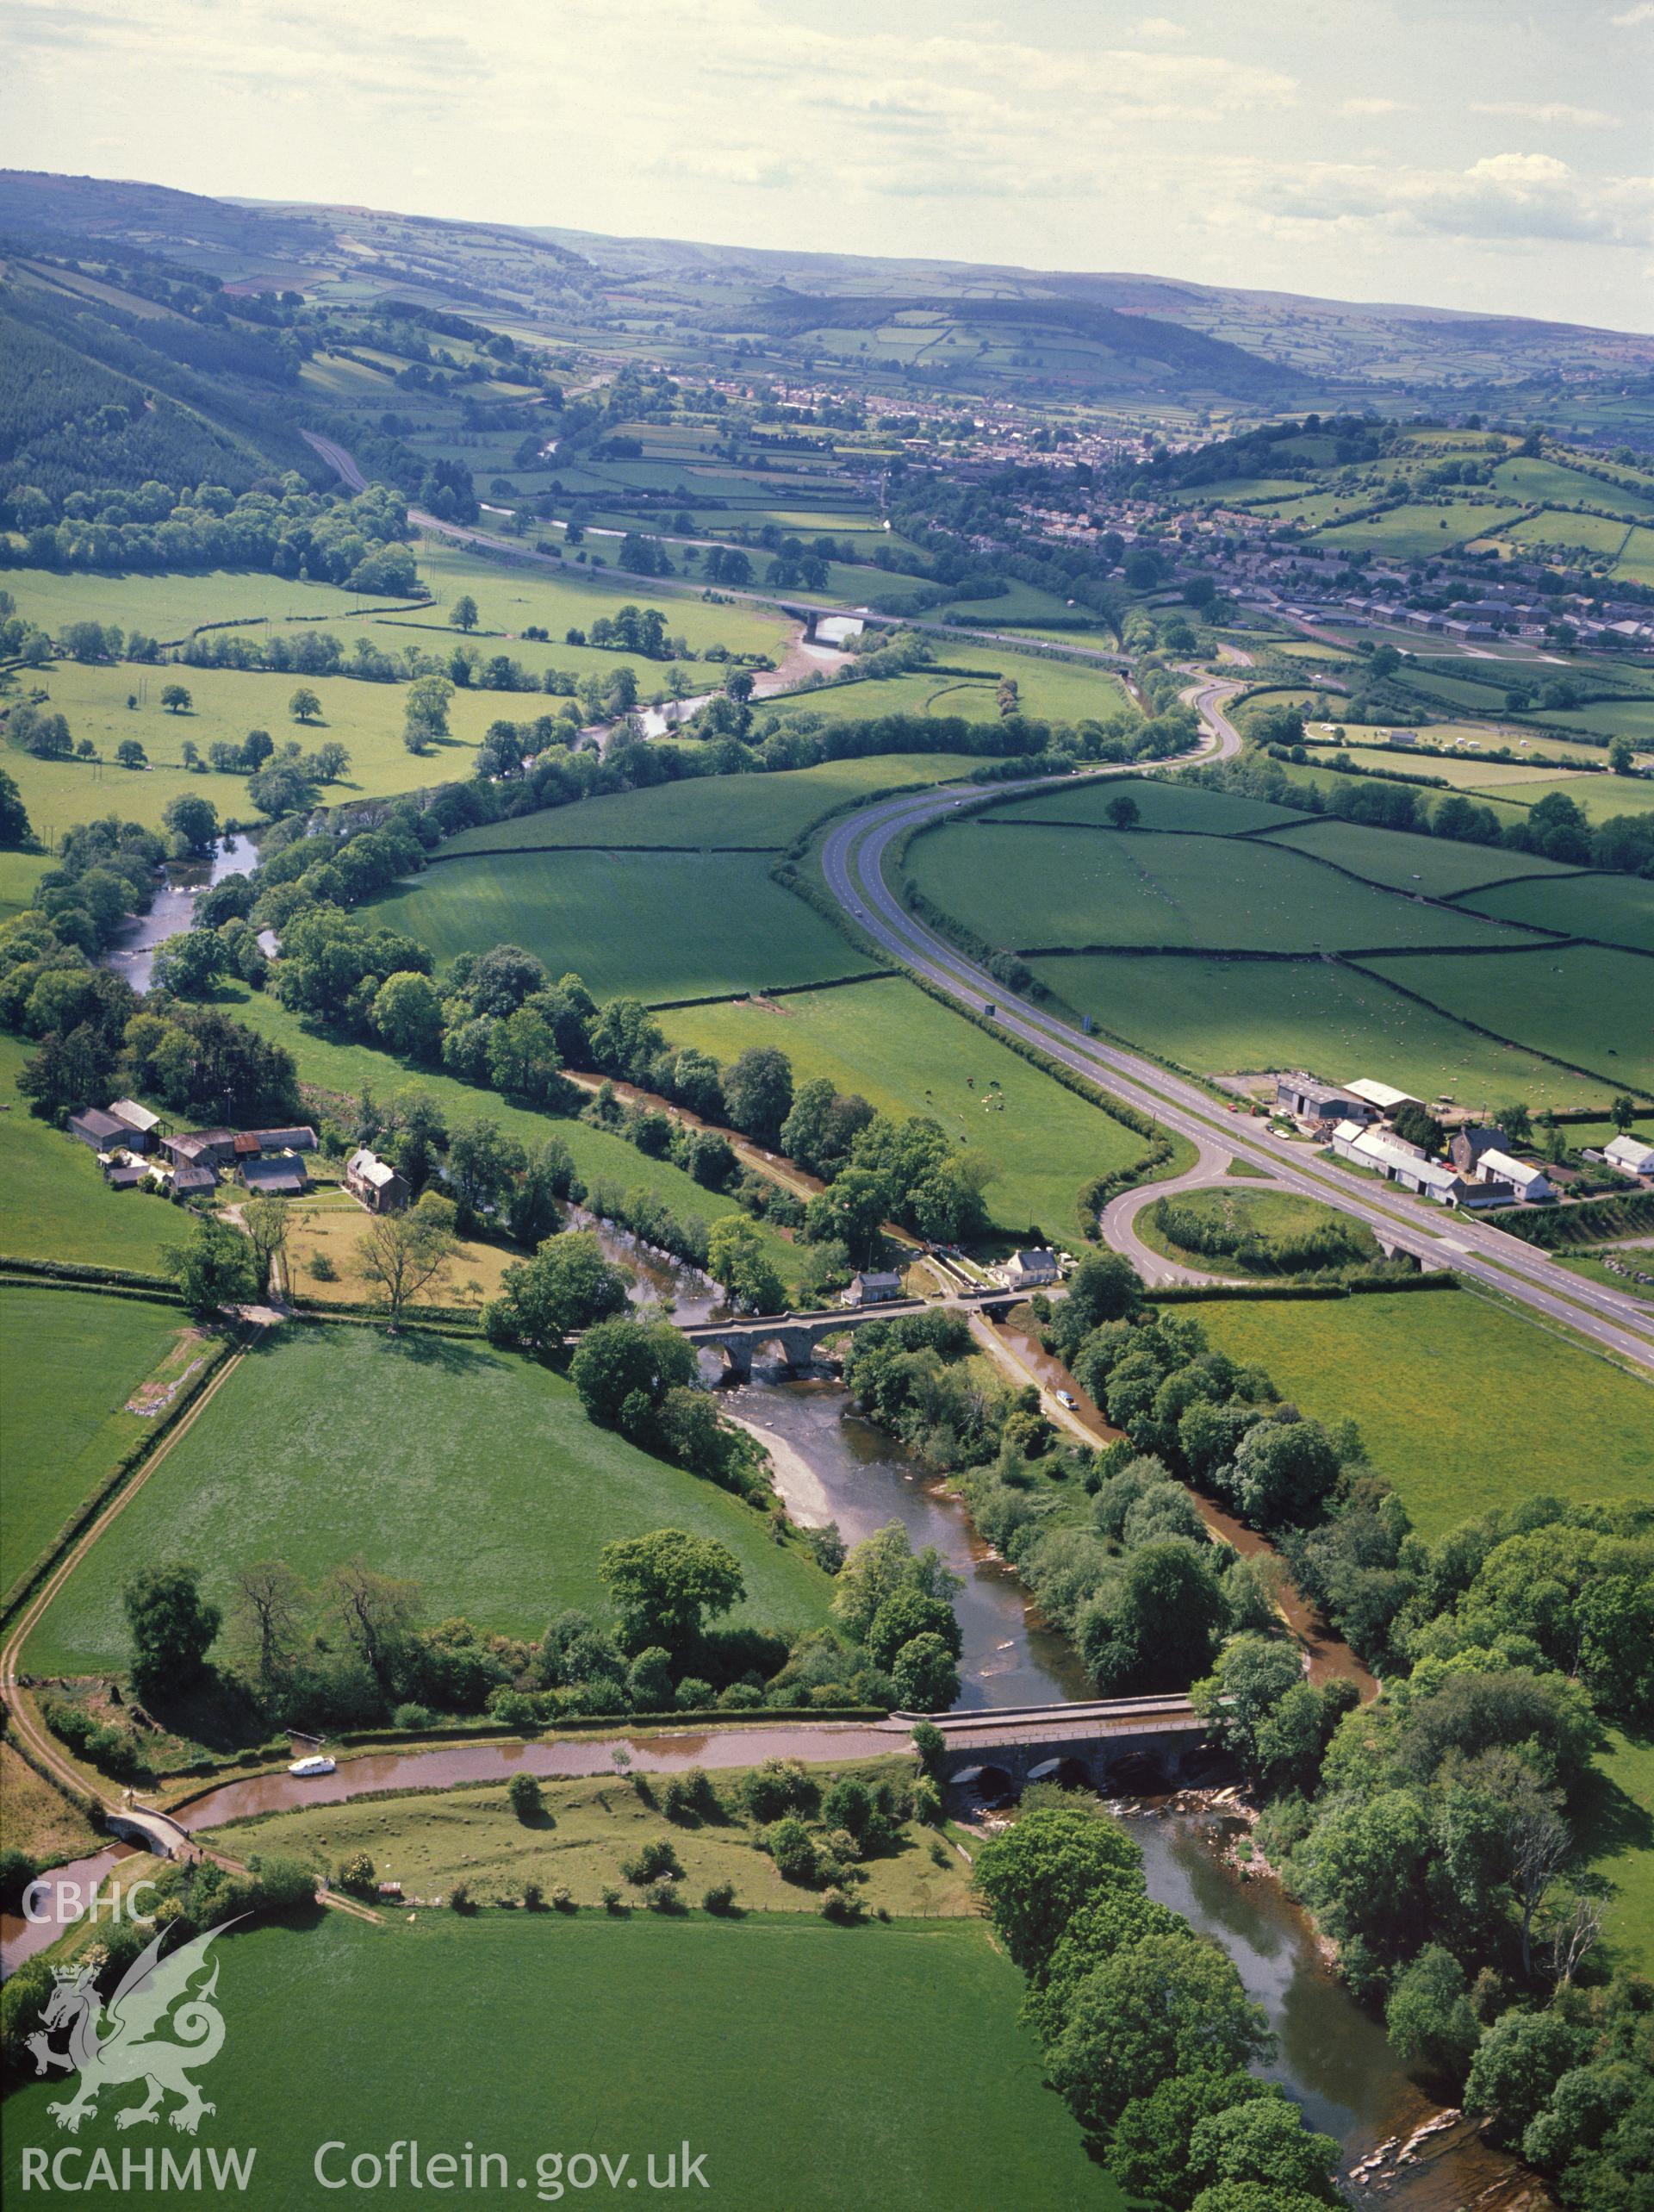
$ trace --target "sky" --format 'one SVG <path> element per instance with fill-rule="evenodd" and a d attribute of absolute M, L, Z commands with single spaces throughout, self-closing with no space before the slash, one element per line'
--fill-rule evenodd
<path fill-rule="evenodd" d="M 144 180 L 211 195 L 358 203 L 414 213 L 746 245 L 1131 272 L 1359 300 L 1407 302 L 1654 331 L 1654 0 L 1160 0 L 1164 15 L 1110 0 L 493 0 L 470 9 L 440 0 L 0 0 L 0 157 L 9 165 Z"/>

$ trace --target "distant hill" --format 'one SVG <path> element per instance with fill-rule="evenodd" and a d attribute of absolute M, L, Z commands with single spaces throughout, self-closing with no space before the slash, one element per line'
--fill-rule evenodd
<path fill-rule="evenodd" d="M 1125 405 L 1269 412 L 1304 405 L 1491 403 L 1548 411 L 1600 434 L 1654 414 L 1654 338 L 1407 304 L 1346 302 L 1122 273 L 1046 272 L 1007 266 L 754 249 L 415 216 L 360 207 L 219 200 L 141 183 L 0 171 L 0 243 L 56 252 L 111 246 L 204 271 L 237 291 L 294 288 L 327 300 L 400 296 L 426 306 L 531 319 L 551 336 L 657 345 L 668 365 L 693 366 L 708 340 L 749 341 L 783 359 L 880 372 L 914 386 Z"/>

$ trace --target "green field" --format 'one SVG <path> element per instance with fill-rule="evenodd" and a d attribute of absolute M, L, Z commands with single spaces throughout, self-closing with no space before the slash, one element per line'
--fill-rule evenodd
<path fill-rule="evenodd" d="M 437 1071 L 420 1069 L 366 1044 L 331 1040 L 309 1030 L 271 995 L 228 985 L 218 995 L 229 1012 L 295 1053 L 302 1083 L 358 1099 L 368 1092 L 382 1102 L 416 1090 L 435 1100 L 452 1125 L 490 1118 L 531 1150 L 555 1134 L 567 1145 L 580 1175 L 588 1183 L 599 1177 L 625 1190 L 640 1189 L 654 1195 L 681 1219 L 711 1223 L 731 1211 L 729 1198 L 706 1189 L 669 1162 L 649 1157 L 617 1135 L 576 1119 L 558 1118 L 511 1104 L 498 1095 Z M 762 1222 L 758 1227 L 767 1254 L 788 1283 L 798 1282 L 802 1262 L 800 1249 Z"/>
<path fill-rule="evenodd" d="M 1607 1880 L 1611 1894 L 1604 1930 L 1617 1961 L 1645 1976 L 1654 1970 L 1654 1739 L 1610 1729 L 1607 1747 L 1595 1760 L 1594 1784 L 1582 1822 L 1582 1839 L 1595 1872 Z"/>
<path fill-rule="evenodd" d="M 770 1009 L 739 1005 L 687 1008 L 664 1016 L 663 1025 L 674 1043 L 693 1044 L 728 1061 L 753 1044 L 776 1044 L 793 1060 L 796 1081 L 824 1076 L 886 1112 L 933 1116 L 952 1136 L 987 1155 L 998 1171 L 985 1194 L 994 1224 L 1018 1237 L 1035 1222 L 1056 1237 L 1075 1233 L 1075 1199 L 1082 1182 L 1126 1165 L 1142 1154 L 1143 1139 L 1031 1067 L 1013 1052 L 902 979 L 786 997 Z"/>
<path fill-rule="evenodd" d="M 568 847 L 612 850 L 629 846 L 785 849 L 821 815 L 854 800 L 870 799 L 892 788 L 950 780 L 979 763 L 967 756 L 924 753 L 890 755 L 826 763 L 805 770 L 693 778 L 548 809 L 462 832 L 442 847 L 445 855 Z"/>
<path fill-rule="evenodd" d="M 359 1849 L 373 1858 L 382 1879 L 399 1880 L 409 1897 L 442 1896 L 463 1878 L 479 1898 L 520 1896 L 525 1880 L 567 1887 L 578 1906 L 597 1908 L 605 1885 L 621 1881 L 620 1862 L 666 1826 L 652 1799 L 631 1788 L 617 1791 L 612 1771 L 594 1778 L 544 1781 L 544 1819 L 525 1824 L 511 1809 L 505 1785 L 433 1795 L 421 1791 L 395 1800 L 376 1796 L 267 1816 L 218 1831 L 226 1847 L 243 1857 L 251 1850 L 296 1859 L 324 1875 Z M 714 1817 L 668 1829 L 682 1864 L 685 1902 L 696 1901 L 712 1882 L 728 1879 L 742 1910 L 803 1914 L 818 1908 L 819 1894 L 785 1882 L 770 1858 L 757 1847 L 754 1825 L 726 1785 L 720 1791 L 725 1810 Z M 935 1831 L 909 1824 L 902 1829 L 899 1847 L 861 1861 L 867 1879 L 858 1892 L 867 1909 L 923 1918 L 973 1914 L 967 1862 L 951 1851 L 939 1867 L 929 1851 Z M 870 1787 L 886 1780 L 901 1788 L 911 1783 L 911 1759 L 895 1754 L 885 1759 L 816 1770 L 824 1793 L 838 1771 L 850 1771 Z"/>
<path fill-rule="evenodd" d="M 181 640 L 199 625 L 234 620 L 277 622 L 296 618 L 341 624 L 364 606 L 404 604 L 384 595 L 360 595 L 327 583 L 289 579 L 267 571 L 214 570 L 199 573 L 104 575 L 21 568 L 8 570 L 3 588 L 13 595 L 20 613 L 53 633 L 71 621 L 88 620 L 148 634 L 165 645 Z"/>
<path fill-rule="evenodd" d="M 0 1434 L 3 1435 L 5 1513 L 0 1519 L 0 1590 L 7 1590 L 58 1534 L 71 1515 L 153 1422 L 123 1410 L 127 1401 L 179 1337 L 183 1316 L 163 1304 L 6 1285 L 0 1292 Z"/>
<path fill-rule="evenodd" d="M 1259 1238 L 1271 1249 L 1259 1266 L 1231 1253 L 1215 1255 L 1177 1243 L 1160 1224 L 1153 1205 L 1137 1214 L 1135 1232 L 1155 1251 L 1197 1271 L 1238 1278 L 1269 1276 L 1284 1272 L 1271 1261 L 1284 1240 L 1334 1224 L 1350 1235 L 1357 1249 L 1336 1265 L 1376 1264 L 1380 1254 L 1377 1241 L 1365 1226 L 1315 1199 L 1283 1191 L 1222 1187 L 1179 1193 L 1169 1202 L 1206 1224 Z"/>
<path fill-rule="evenodd" d="M 585 627 L 626 602 L 659 606 L 672 635 L 682 635 L 695 652 L 720 642 L 738 651 L 764 654 L 779 662 L 797 626 L 778 613 L 741 602 L 707 603 L 700 599 L 698 588 L 671 589 L 644 577 L 613 577 L 569 558 L 560 569 L 491 559 L 426 538 L 414 545 L 419 577 L 429 588 L 438 608 L 446 608 L 463 593 L 475 597 L 482 625 L 515 634 L 529 625 L 546 627 L 555 641 L 570 626 Z M 587 548 L 597 559 L 619 551 L 613 541 L 593 540 Z"/>
<path fill-rule="evenodd" d="M 1292 810 L 1187 782 L 1134 777 L 1110 777 L 1049 788 L 1029 797 L 985 810 L 979 819 L 988 822 L 1053 821 L 1068 825 L 1109 826 L 1108 807 L 1121 797 L 1129 796 L 1138 808 L 1140 826 L 1145 829 L 1227 835 L 1291 823 L 1300 819 Z"/>
<path fill-rule="evenodd" d="M 1600 775 L 1582 775 L 1525 782 L 1519 788 L 1521 802 L 1530 807 L 1554 793 L 1563 793 L 1578 806 L 1589 823 L 1595 825 L 1617 815 L 1643 813 L 1654 808 L 1654 782 L 1645 777 L 1629 778 Z"/>
<path fill-rule="evenodd" d="M 905 867 L 921 891 L 993 944 L 1017 949 L 1128 946 L 1301 952 L 1420 944 L 1500 943 L 1499 928 L 1336 876 L 1278 839 L 1233 840 L 1219 848 L 1209 837 L 1022 826 L 982 828 L 963 821 L 914 839 Z"/>
<path fill-rule="evenodd" d="M 1654 968 L 1635 953 L 1592 947 L 1544 948 L 1485 959 L 1452 954 L 1416 960 L 1386 956 L 1367 964 L 1375 971 L 1427 997 L 1433 1004 L 1500 1036 L 1532 1045 L 1627 1089 L 1654 1094 Z"/>
<path fill-rule="evenodd" d="M 32 905 L 40 878 L 52 864 L 49 856 L 8 850 L 0 852 L 0 923 Z"/>
<path fill-rule="evenodd" d="M 1627 520 L 1654 515 L 1654 495 L 1537 456 L 1515 455 L 1500 464 L 1493 473 L 1495 488 L 1518 500 L 1597 508 L 1623 515 Z"/>
<path fill-rule="evenodd" d="M 1358 779 L 1327 767 L 1289 762 L 1278 763 L 1287 782 L 1301 788 L 1318 789 L 1328 801 L 1336 792 L 1347 793 L 1358 787 Z M 1480 787 L 1473 787 L 1477 802 L 1489 807 L 1502 828 L 1524 821 L 1526 807 L 1511 798 L 1494 798 Z M 1411 833 L 1363 829 L 1359 825 L 1340 823 L 1334 819 L 1328 826 L 1357 828 L 1361 835 L 1387 838 Z M 1519 864 L 1527 862 L 1528 855 L 1507 856 Z"/>
<path fill-rule="evenodd" d="M 1500 535 L 1522 512 L 1518 507 L 1447 501 L 1437 502 L 1411 502 L 1360 520 L 1321 528 L 1314 534 L 1316 545 L 1334 548 L 1368 548 L 1394 558 L 1427 558 L 1476 539 Z"/>
<path fill-rule="evenodd" d="M 423 757 L 409 753 L 401 738 L 407 687 L 341 676 L 309 678 L 261 671 L 90 665 L 59 661 L 40 674 L 34 685 L 66 717 L 74 739 L 90 738 L 105 757 L 102 763 L 40 760 L 13 746 L 0 757 L 18 785 L 37 836 L 52 843 L 74 824 L 111 813 L 153 828 L 160 826 L 166 803 L 183 793 L 208 799 L 224 819 L 256 817 L 245 776 L 185 770 L 179 748 L 187 737 L 205 754 L 215 741 L 241 743 L 252 727 L 264 727 L 279 745 L 294 738 L 309 751 L 329 738 L 343 744 L 351 756 L 345 778 L 324 794 L 329 804 L 390 794 L 469 775 L 471 753 L 493 720 L 524 710 L 521 695 L 457 691 L 449 710 L 452 738 Z M 290 717 L 288 702 L 302 683 L 323 702 L 320 720 L 302 729 Z M 136 772 L 114 765 L 115 748 L 126 738 L 142 744 L 150 766 Z M 159 707 L 160 690 L 176 680 L 191 695 L 192 712 L 175 715 Z M 129 695 L 144 702 L 128 709 Z"/>
<path fill-rule="evenodd" d="M 1354 1420 L 1375 1467 L 1398 1489 L 1421 1535 L 1433 1541 L 1460 1522 L 1546 1491 L 1589 1502 L 1646 1499 L 1654 1475 L 1654 1396 L 1648 1384 L 1524 1318 L 1464 1290 L 1312 1302 L 1205 1301 L 1192 1312 L 1214 1343 L 1240 1362 L 1263 1366 L 1288 1400 L 1325 1421 Z"/>
<path fill-rule="evenodd" d="M 185 1223 L 165 1200 L 139 1191 L 115 1193 L 104 1183 L 91 1150 L 34 1117 L 16 1087 L 16 1075 L 34 1048 L 28 1040 L 0 1035 L 0 1254 L 9 1257 L 75 1262 L 153 1274 L 161 1270 L 163 1247 L 179 1241 Z"/>
<path fill-rule="evenodd" d="M 725 1542 L 741 1560 L 749 1594 L 732 1618 L 794 1631 L 823 1623 L 829 1583 L 801 1548 L 772 1542 L 767 1521 L 729 1494 L 590 1424 L 570 1384 L 538 1365 L 480 1343 L 322 1324 L 289 1327 L 247 1356 L 64 1586 L 30 1641 L 31 1665 L 46 1672 L 90 1673 L 124 1666 L 128 1647 L 121 1592 L 139 1565 L 175 1556 L 196 1561 L 208 1593 L 222 1602 L 235 1567 L 277 1556 L 311 1584 L 359 1553 L 377 1570 L 420 1582 L 428 1620 L 462 1613 L 488 1629 L 534 1638 L 566 1606 L 607 1611 L 595 1566 L 604 1543 L 662 1526 L 680 1527 Z"/>
<path fill-rule="evenodd" d="M 1573 871 L 1535 856 L 1335 820 L 1316 820 L 1270 834 L 1268 843 L 1312 855 L 1377 883 L 1432 899 L 1447 898 L 1488 882 L 1518 876 L 1560 876 Z"/>
<path fill-rule="evenodd" d="M 1035 961 L 1035 975 L 1077 1013 L 1089 1013 L 1102 1028 L 1197 1074 L 1304 1067 L 1334 1081 L 1376 1075 L 1426 1099 L 1444 1095 L 1471 1106 L 1508 1101 L 1603 1110 L 1620 1083 L 1595 1082 L 1546 1063 L 1520 1047 L 1502 1045 L 1390 990 L 1372 974 L 1314 960 L 1249 962 L 1170 956 L 1104 956 Z M 1412 988 L 1424 990 L 1435 963 L 1396 963 L 1397 975 Z M 1502 956 L 1464 963 L 1473 968 L 1508 966 Z"/>
<path fill-rule="evenodd" d="M 741 990 L 780 988 L 866 972 L 869 957 L 811 907 L 770 880 L 768 858 L 761 854 L 550 851 L 444 862 L 382 897 L 368 910 L 375 922 L 406 931 L 429 947 L 444 966 L 462 952 L 480 953 L 500 943 L 516 943 L 543 958 L 552 975 L 577 972 L 598 997 L 631 996 L 653 1003 Z"/>
<path fill-rule="evenodd" d="M 379 1929 L 333 1913 L 307 1929 L 267 1927 L 221 1939 L 218 2001 L 227 2035 L 208 2084 L 217 2109 L 202 2140 L 259 2146 L 252 2184 L 239 2199 L 257 2212 L 312 2212 L 340 2200 L 312 2178 L 318 2146 L 338 2141 L 327 2178 L 341 2179 L 353 2154 L 417 2137 L 421 2153 L 499 2153 L 532 2206 L 569 2186 L 543 2159 L 626 2155 L 633 2179 L 687 2142 L 716 2204 L 736 2212 L 858 2212 L 869 2204 L 1016 2205 L 1020 2212 L 1118 2212 L 1123 2201 L 1085 2153 L 1078 2126 L 1042 2084 L 1038 2046 L 1017 2019 L 1023 1984 L 979 1922 L 951 1921 L 845 1930 L 793 1913 L 723 1922 L 706 1917 L 437 1914 Z M 8 2105 L 8 2180 L 25 2146 L 56 2152 L 65 2140 L 46 2110 L 61 2084 L 27 2087 Z M 125 2097 L 106 2096 L 76 2145 L 108 2147 L 121 2171 L 115 2110 Z"/>
<path fill-rule="evenodd" d="M 1654 744 L 1654 700 L 1644 698 L 1600 701 L 1582 707 L 1566 710 L 1545 710 L 1543 717 L 1547 733 L 1541 741 L 1549 751 L 1554 742 L 1548 738 L 1551 726 L 1582 732 L 1600 732 L 1606 736 L 1622 733 L 1644 745 Z"/>
<path fill-rule="evenodd" d="M 1470 894 L 1461 903 L 1498 919 L 1527 923 L 1621 946 L 1654 953 L 1654 882 L 1619 875 L 1582 875 L 1558 881 L 1524 881 Z"/>

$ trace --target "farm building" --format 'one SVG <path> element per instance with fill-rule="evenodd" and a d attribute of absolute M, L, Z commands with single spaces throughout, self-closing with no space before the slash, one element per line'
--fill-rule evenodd
<path fill-rule="evenodd" d="M 1654 1176 L 1654 1146 L 1646 1140 L 1629 1134 L 1616 1136 L 1603 1150 L 1603 1157 L 1606 1162 L 1622 1174 L 1630 1176 Z"/>
<path fill-rule="evenodd" d="M 1377 1110 L 1349 1089 L 1322 1081 L 1302 1069 L 1277 1076 L 1275 1095 L 1277 1107 L 1303 1125 L 1329 1128 L 1342 1121 L 1352 1120 L 1365 1124 L 1377 1118 Z"/>
<path fill-rule="evenodd" d="M 1047 1249 L 1029 1249 L 1017 1251 L 998 1269 L 1000 1280 L 1009 1288 L 1024 1288 L 1054 1283 L 1059 1278 L 1060 1270 L 1054 1255 Z"/>
<path fill-rule="evenodd" d="M 95 1150 L 101 1152 L 127 1144 L 134 1133 L 123 1121 L 101 1109 L 88 1107 L 70 1117 L 67 1125 L 70 1134 Z"/>
<path fill-rule="evenodd" d="M 1351 1093 L 1384 1117 L 1391 1117 L 1404 1105 L 1422 1106 L 1426 1102 L 1377 1079 L 1359 1078 L 1351 1081 L 1347 1087 Z"/>
<path fill-rule="evenodd" d="M 162 1137 L 161 1149 L 167 1153 L 176 1166 L 218 1168 L 234 1164 L 236 1132 L 218 1127 Z"/>
<path fill-rule="evenodd" d="M 903 1295 L 902 1278 L 898 1273 L 886 1271 L 865 1271 L 855 1274 L 843 1296 L 843 1303 L 848 1305 L 859 1306 L 899 1299 Z"/>
<path fill-rule="evenodd" d="M 383 1212 L 397 1211 L 408 1202 L 409 1187 L 397 1171 L 365 1146 L 352 1153 L 346 1164 L 345 1185 L 370 1212 Z"/>
<path fill-rule="evenodd" d="M 1492 1185 L 1468 1182 L 1452 1168 L 1430 1159 L 1418 1149 L 1380 1131 L 1366 1130 L 1352 1121 L 1341 1124 L 1333 1135 L 1333 1149 L 1339 1156 L 1446 1206 L 1475 1208 L 1502 1203 L 1502 1193 Z"/>
<path fill-rule="evenodd" d="M 1495 1149 L 1484 1151 L 1477 1164 L 1476 1174 L 1479 1181 L 1496 1181 L 1509 1186 L 1524 1202 L 1535 1203 L 1553 1199 L 1557 1194 L 1556 1188 L 1539 1166 L 1520 1161 L 1508 1153 Z"/>
<path fill-rule="evenodd" d="M 109 1113 L 125 1125 L 129 1133 L 124 1141 L 130 1150 L 145 1153 L 152 1150 L 159 1140 L 159 1132 L 164 1125 L 161 1117 L 132 1099 L 121 1099 L 112 1102 Z"/>
<path fill-rule="evenodd" d="M 319 1142 L 314 1129 L 307 1125 L 291 1127 L 259 1130 L 246 1133 L 255 1139 L 260 1152 L 267 1156 L 273 1153 L 314 1151 Z"/>
<path fill-rule="evenodd" d="M 237 1162 L 241 1179 L 248 1191 L 265 1196 L 293 1196 L 302 1193 L 308 1184 L 304 1162 L 295 1154 L 278 1154 L 265 1157 L 243 1157 Z"/>
<path fill-rule="evenodd" d="M 112 1189 L 125 1189 L 137 1187 L 148 1179 L 151 1170 L 143 1161 L 126 1154 L 110 1162 L 104 1170 L 104 1181 Z"/>
<path fill-rule="evenodd" d="M 183 1197 L 203 1193 L 215 1187 L 218 1179 L 215 1168 L 208 1162 L 195 1163 L 183 1161 L 175 1168 L 169 1181 L 172 1196 Z"/>

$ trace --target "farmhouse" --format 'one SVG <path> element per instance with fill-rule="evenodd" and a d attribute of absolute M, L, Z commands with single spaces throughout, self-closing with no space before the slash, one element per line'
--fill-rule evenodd
<path fill-rule="evenodd" d="M 346 1163 L 345 1180 L 347 1187 L 370 1212 L 383 1212 L 397 1211 L 407 1203 L 409 1187 L 397 1171 L 365 1146 L 352 1153 Z"/>
<path fill-rule="evenodd" d="M 1365 1124 L 1377 1118 L 1377 1110 L 1350 1090 L 1322 1081 L 1301 1069 L 1277 1076 L 1275 1095 L 1277 1107 L 1302 1125 L 1314 1129 L 1329 1128 L 1342 1121 L 1352 1120 Z"/>
<path fill-rule="evenodd" d="M 1483 1154 L 1502 1149 L 1507 1141 L 1505 1130 L 1495 1125 L 1465 1123 L 1455 1132 L 1449 1145 L 1449 1154 L 1453 1166 L 1464 1175 L 1474 1174 Z"/>
<path fill-rule="evenodd" d="M 1557 1189 L 1538 1166 L 1520 1161 L 1507 1152 L 1495 1149 L 1484 1151 L 1477 1164 L 1476 1173 L 1478 1181 L 1494 1181 L 1508 1185 L 1523 1202 L 1536 1203 L 1555 1199 Z"/>
<path fill-rule="evenodd" d="M 1604 1161 L 1621 1174 L 1633 1177 L 1654 1175 L 1654 1146 L 1646 1140 L 1627 1133 L 1616 1136 L 1603 1150 Z"/>
<path fill-rule="evenodd" d="M 901 1298 L 902 1293 L 902 1279 L 899 1273 L 889 1271 L 861 1271 L 854 1275 L 842 1301 L 847 1305 L 858 1306 L 880 1303 Z"/>
<path fill-rule="evenodd" d="M 1366 1130 L 1352 1121 L 1341 1124 L 1333 1135 L 1334 1152 L 1400 1185 L 1446 1206 L 1476 1208 L 1502 1202 L 1502 1193 L 1492 1186 L 1468 1182 L 1452 1168 L 1429 1158 L 1420 1150 L 1384 1132 Z"/>
<path fill-rule="evenodd" d="M 997 1270 L 1001 1281 L 1006 1287 L 1021 1288 L 1055 1283 L 1059 1277 L 1060 1270 L 1054 1255 L 1047 1249 L 1029 1249 L 1017 1251 Z"/>

